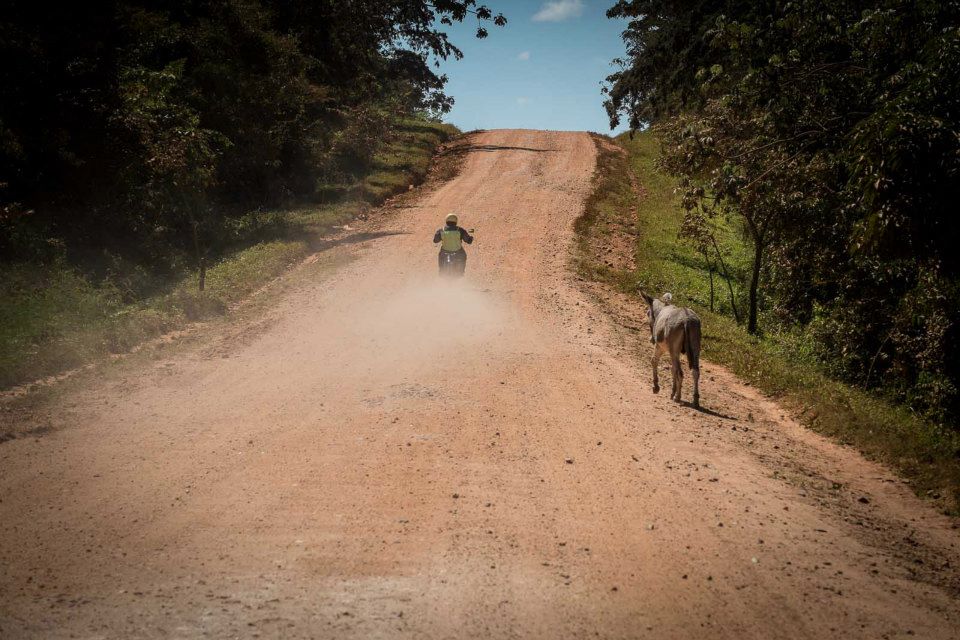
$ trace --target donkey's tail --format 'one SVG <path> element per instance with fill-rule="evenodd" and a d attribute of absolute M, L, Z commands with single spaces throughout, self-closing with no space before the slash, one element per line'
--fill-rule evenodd
<path fill-rule="evenodd" d="M 684 350 L 687 357 L 689 368 L 699 370 L 699 358 L 701 343 L 701 321 L 696 315 L 688 311 L 687 318 L 684 327 Z"/>

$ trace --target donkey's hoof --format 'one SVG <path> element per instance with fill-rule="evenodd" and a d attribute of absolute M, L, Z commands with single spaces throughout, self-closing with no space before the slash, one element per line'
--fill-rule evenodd
<path fill-rule="evenodd" d="M 659 393 L 660 389 L 661 388 L 657 385 L 654 385 L 653 389 L 653 393 L 655 394 Z"/>

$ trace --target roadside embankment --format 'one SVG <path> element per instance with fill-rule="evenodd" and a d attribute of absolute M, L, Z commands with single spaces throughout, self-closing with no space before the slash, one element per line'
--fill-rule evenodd
<path fill-rule="evenodd" d="M 919 494 L 936 501 L 947 512 L 956 513 L 960 499 L 960 438 L 956 432 L 918 418 L 905 408 L 829 377 L 802 335 L 771 331 L 760 337 L 751 336 L 732 315 L 745 286 L 748 253 L 741 236 L 730 221 L 716 220 L 714 232 L 722 244 L 723 269 L 716 265 L 712 280 L 703 256 L 678 237 L 683 217 L 673 179 L 657 170 L 658 141 L 648 132 L 612 139 L 595 136 L 600 151 L 593 193 L 577 226 L 579 241 L 575 265 L 582 276 L 603 286 L 608 305 L 636 330 L 641 350 L 646 330 L 638 290 L 641 286 L 656 296 L 669 290 L 678 304 L 693 307 L 703 319 L 704 332 L 703 357 L 728 368 L 743 380 L 776 399 L 803 424 L 842 443 L 853 445 L 866 455 L 898 469 Z"/>

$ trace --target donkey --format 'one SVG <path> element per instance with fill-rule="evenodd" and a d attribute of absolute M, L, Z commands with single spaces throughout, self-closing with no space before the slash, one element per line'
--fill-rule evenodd
<path fill-rule="evenodd" d="M 661 299 L 654 299 L 643 291 L 639 291 L 648 305 L 647 315 L 651 331 L 651 341 L 654 345 L 654 352 L 652 357 L 653 379 L 653 393 L 659 393 L 658 361 L 665 352 L 669 352 L 671 360 L 672 380 L 672 388 L 671 399 L 680 402 L 683 373 L 680 362 L 680 355 L 685 353 L 693 378 L 693 407 L 699 407 L 699 358 L 701 339 L 701 320 L 691 309 L 678 307 L 671 304 L 672 297 L 671 293 L 665 293 Z"/>

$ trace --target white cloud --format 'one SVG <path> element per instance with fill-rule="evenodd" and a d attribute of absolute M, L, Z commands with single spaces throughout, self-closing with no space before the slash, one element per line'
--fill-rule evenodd
<path fill-rule="evenodd" d="M 531 55 L 529 51 L 524 51 L 520 53 L 519 53 L 517 57 L 517 59 L 522 61 L 526 61 L 530 60 Z"/>
<path fill-rule="evenodd" d="M 518 97 L 516 100 L 517 104 L 522 107 L 526 106 L 532 102 L 532 99 L 527 97 Z"/>
<path fill-rule="evenodd" d="M 536 21 L 556 22 L 578 17 L 582 14 L 584 8 L 584 4 L 582 0 L 551 0 L 544 3 L 532 19 Z"/>

